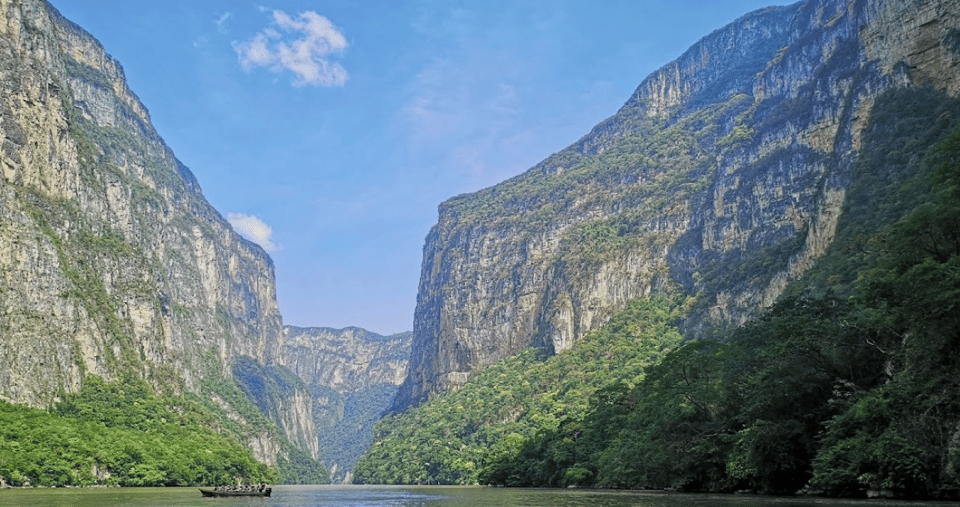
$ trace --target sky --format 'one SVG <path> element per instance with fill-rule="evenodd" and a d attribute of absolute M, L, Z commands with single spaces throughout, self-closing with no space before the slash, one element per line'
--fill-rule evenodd
<path fill-rule="evenodd" d="M 437 206 L 448 198 L 488 187 L 520 173 L 587 134 L 593 126 L 616 112 L 646 76 L 673 60 L 701 38 L 755 9 L 790 2 L 771 0 L 449 0 L 49 0 L 62 14 L 95 36 L 122 66 L 131 89 L 149 110 L 153 124 L 176 155 L 197 177 L 206 197 L 240 234 L 261 245 L 275 262 L 279 308 L 285 324 L 339 328 L 357 326 L 384 335 L 412 330 L 425 236 L 437 219 Z"/>

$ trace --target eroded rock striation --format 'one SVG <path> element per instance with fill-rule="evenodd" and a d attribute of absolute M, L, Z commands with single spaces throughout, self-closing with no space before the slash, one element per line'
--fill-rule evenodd
<path fill-rule="evenodd" d="M 416 312 L 410 372 L 393 408 L 400 409 L 462 384 L 474 370 L 532 346 L 553 354 L 568 348 L 585 333 L 602 325 L 631 299 L 670 288 L 686 295 L 690 315 L 682 326 L 691 337 L 714 325 L 737 325 L 774 302 L 790 282 L 810 268 L 832 242 L 860 147 L 860 138 L 877 96 L 890 89 L 932 87 L 949 97 L 960 93 L 960 3 L 956 0 L 805 0 L 789 6 L 760 9 L 703 38 L 677 59 L 646 78 L 620 110 L 574 144 L 507 182 L 444 202 L 426 240 Z"/>
<path fill-rule="evenodd" d="M 305 455 L 328 464 L 334 479 L 343 479 L 372 438 L 372 425 L 389 405 L 406 374 L 411 333 L 385 337 L 364 330 L 284 327 L 276 300 L 273 262 L 260 246 L 242 238 L 206 200 L 197 181 L 155 131 L 146 108 L 126 84 L 122 68 L 90 34 L 68 20 L 43 0 L 0 1 L 0 211 L 0 399 L 37 406 L 49 406 L 60 393 L 76 391 L 89 374 L 112 380 L 133 376 L 146 379 L 163 392 L 197 393 L 225 417 L 239 423 L 255 456 L 266 463 L 297 462 Z M 301 454 L 291 456 L 291 443 Z"/>
<path fill-rule="evenodd" d="M 49 405 L 60 392 L 76 391 L 87 374 L 115 380 L 128 375 L 145 378 L 164 391 L 203 393 L 238 421 L 245 421 L 222 388 L 231 382 L 237 362 L 246 357 L 264 367 L 282 368 L 282 323 L 276 300 L 273 261 L 259 246 L 240 237 L 204 198 L 197 180 L 153 129 L 148 111 L 126 84 L 122 68 L 92 36 L 65 18 L 43 0 L 0 1 L 0 170 L 0 398 L 36 406 Z M 249 442 L 259 459 L 273 464 L 285 438 L 315 458 L 319 455 L 313 417 L 313 399 L 302 382 L 269 409 L 281 433 L 251 433 Z"/>

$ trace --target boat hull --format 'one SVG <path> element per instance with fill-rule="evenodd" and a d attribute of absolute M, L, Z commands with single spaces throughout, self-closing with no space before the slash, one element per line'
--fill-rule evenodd
<path fill-rule="evenodd" d="M 203 497 L 271 497 L 272 488 L 267 488 L 262 491 L 224 491 L 202 488 L 199 489 Z"/>

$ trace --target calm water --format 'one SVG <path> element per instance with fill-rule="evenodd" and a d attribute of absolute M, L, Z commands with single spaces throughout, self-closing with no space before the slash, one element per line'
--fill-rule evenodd
<path fill-rule="evenodd" d="M 866 507 L 935 506 L 958 505 L 953 503 L 870 501 L 850 501 L 740 496 L 693 495 L 646 492 L 528 489 L 506 489 L 471 487 L 377 487 L 355 486 L 279 486 L 274 488 L 273 498 L 202 498 L 197 488 L 102 488 L 80 489 L 14 489 L 0 490 L 0 507 L 100 507 L 123 506 L 146 507 L 271 507 L 275 506 L 372 507 L 682 507 L 759 507 L 766 506 L 789 507 Z"/>

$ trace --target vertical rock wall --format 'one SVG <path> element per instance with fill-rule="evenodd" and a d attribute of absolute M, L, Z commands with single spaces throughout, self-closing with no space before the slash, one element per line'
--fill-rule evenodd
<path fill-rule="evenodd" d="M 455 197 L 440 206 L 438 223 L 427 236 L 415 320 L 410 372 L 394 406 L 399 409 L 464 383 L 471 371 L 533 345 L 551 353 L 566 349 L 588 331 L 598 327 L 633 298 L 672 287 L 687 295 L 692 312 L 683 327 L 691 336 L 712 325 L 737 325 L 771 303 L 824 252 L 833 240 L 861 138 L 875 96 L 892 87 L 932 86 L 954 95 L 959 91 L 960 5 L 956 0 L 805 0 L 794 5 L 758 10 L 707 36 L 676 60 L 646 78 L 621 109 L 576 143 L 509 181 L 472 194 Z"/>
<path fill-rule="evenodd" d="M 127 86 L 121 67 L 94 38 L 69 21 L 43 0 L 2 0 L 0 6 L 0 168 L 0 396 L 5 400 L 42 406 L 52 403 L 58 393 L 76 390 L 87 373 L 114 380 L 128 374 L 146 378 L 162 389 L 199 392 L 230 379 L 232 365 L 243 355 L 268 365 L 278 362 L 283 328 L 276 300 L 273 262 L 260 247 L 240 237 L 205 199 L 195 178 L 177 159 L 152 127 L 147 110 Z M 318 452 L 309 393 L 301 392 L 276 407 L 277 419 L 290 440 L 316 457 Z M 261 441 L 256 447 L 267 452 L 259 458 L 272 463 L 277 444 Z"/>

